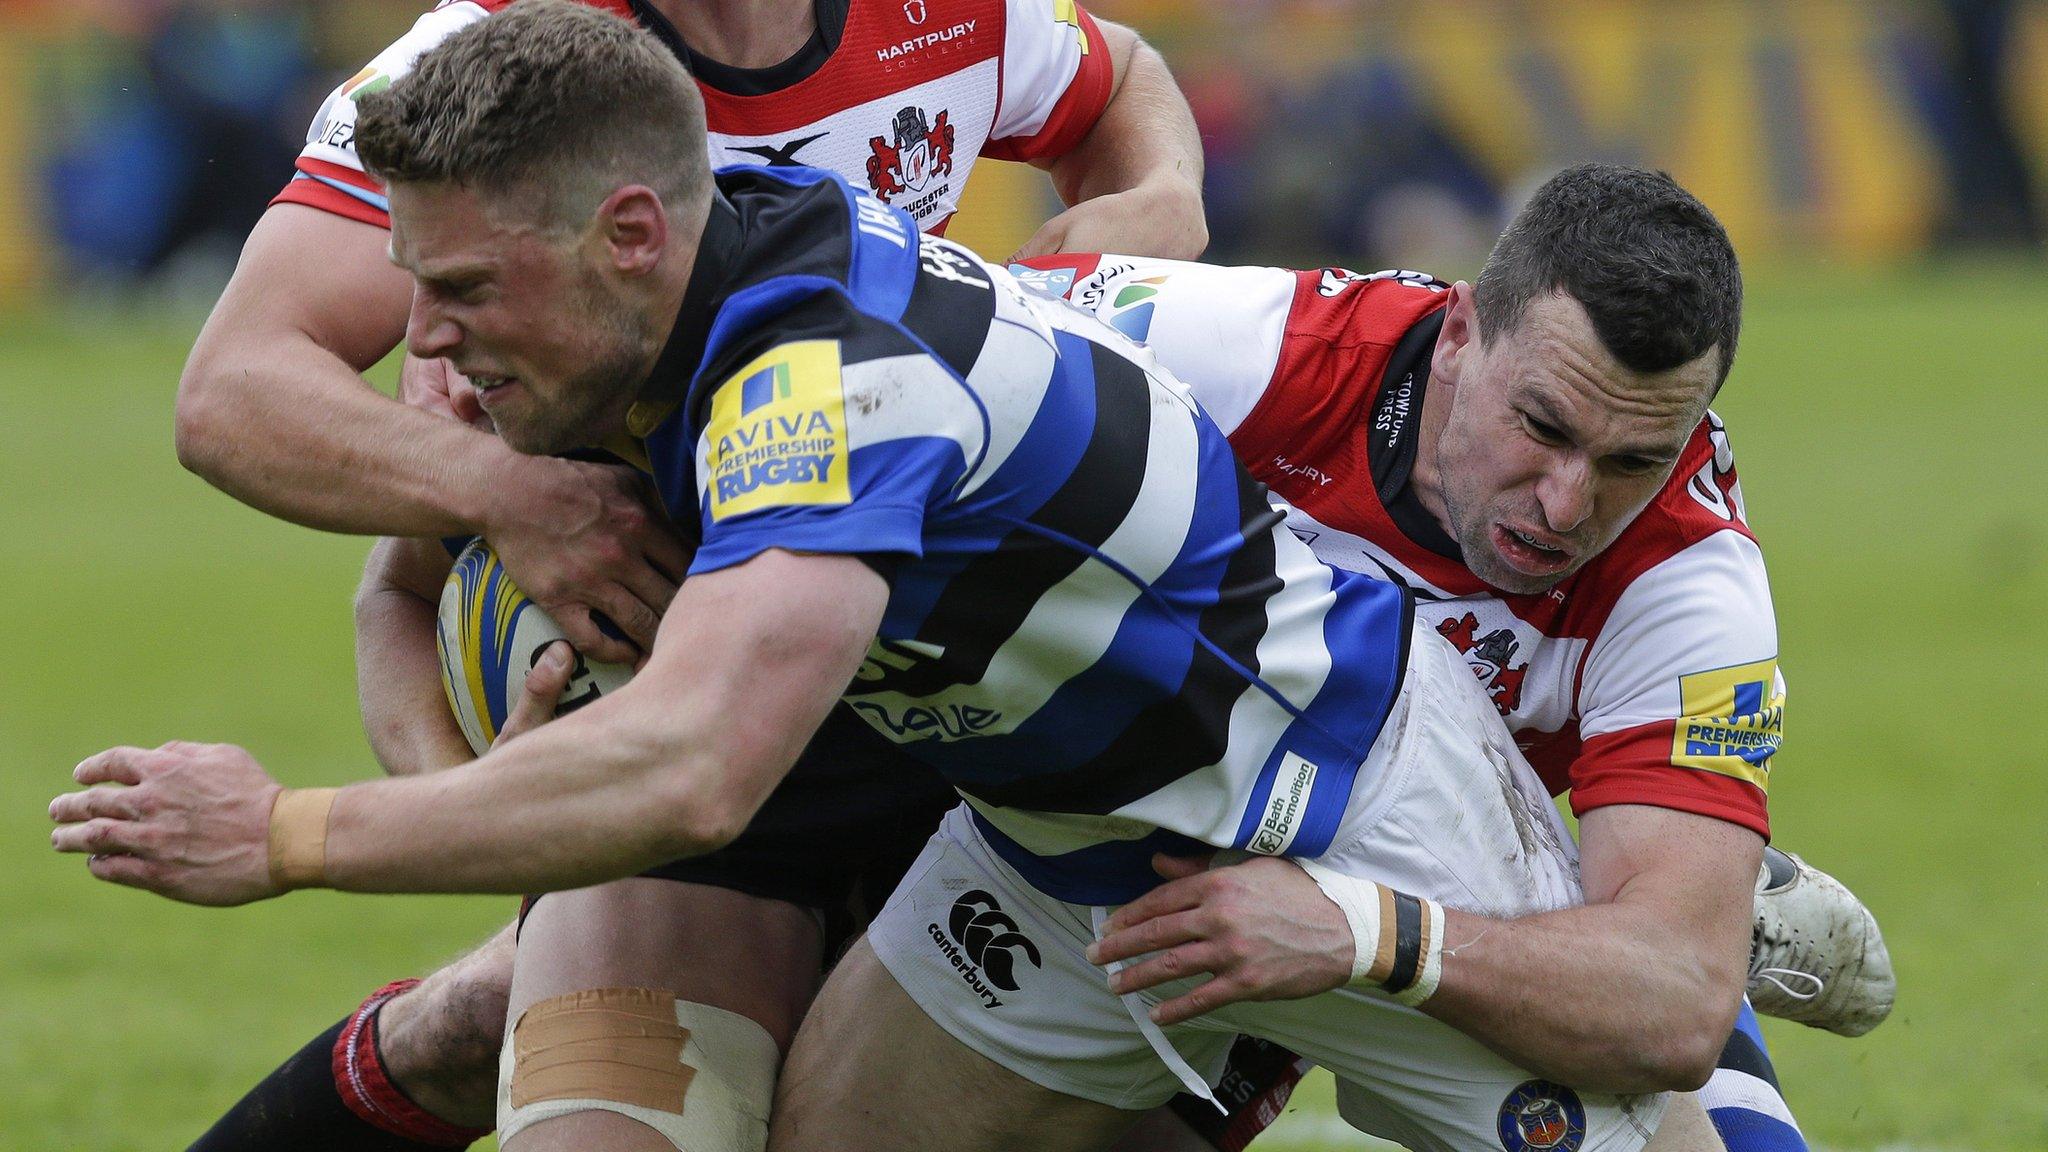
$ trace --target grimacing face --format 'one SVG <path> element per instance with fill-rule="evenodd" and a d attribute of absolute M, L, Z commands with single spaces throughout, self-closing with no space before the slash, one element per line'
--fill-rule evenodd
<path fill-rule="evenodd" d="M 459 186 L 394 184 L 390 191 L 393 262 L 414 275 L 415 291 L 407 333 L 408 351 L 423 359 L 446 358 L 476 386 L 478 400 L 507 444 L 522 453 L 549 454 L 598 444 L 621 428 L 646 364 L 647 348 L 661 338 L 612 287 L 578 238 L 551 233 L 515 218 L 514 210 L 488 205 L 473 191 Z"/>
<path fill-rule="evenodd" d="M 1531 301 L 1517 328 L 1481 341 L 1469 288 L 1454 300 L 1435 354 L 1431 383 L 1450 383 L 1450 408 L 1436 437 L 1434 461 L 1443 507 L 1439 511 L 1474 574 L 1503 591 L 1532 595 L 1556 585 L 1613 542 L 1666 482 L 1717 386 L 1718 349 L 1670 371 L 1641 374 L 1620 364 L 1600 340 L 1582 304 L 1561 291 Z"/>

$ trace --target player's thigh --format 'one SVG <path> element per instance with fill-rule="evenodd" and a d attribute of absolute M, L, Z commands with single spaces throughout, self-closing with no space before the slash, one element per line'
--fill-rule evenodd
<path fill-rule="evenodd" d="M 762 1025 L 785 1051 L 815 990 L 822 961 L 820 932 L 815 914 L 794 904 L 709 885 L 639 877 L 551 895 L 536 900 L 520 929 L 509 1013 L 513 1020 L 536 1001 L 580 990 L 604 987 L 660 987 L 674 992 L 677 998 L 742 1014 Z"/>
<path fill-rule="evenodd" d="M 1354 1127 L 1419 1152 L 1450 1152 L 1479 1147 L 1505 1147 L 1509 1152 L 1568 1147 L 1585 1152 L 1640 1152 L 1656 1128 L 1668 1102 L 1664 1095 L 1619 1096 L 1579 1091 L 1537 1078 L 1457 1030 L 1409 1007 L 1349 990 L 1340 990 L 1305 999 L 1233 1004 L 1204 1019 L 1276 1042 L 1329 1069 L 1337 1079 L 1339 1114 Z"/>
<path fill-rule="evenodd" d="M 770 1131 L 769 1152 L 1078 1152 L 1108 1147 L 1136 1118 L 1137 1114 L 1042 1088 L 966 1047 L 938 1026 L 908 996 L 862 938 L 837 965 L 806 1020 L 784 1066 Z"/>
<path fill-rule="evenodd" d="M 1697 1093 L 1685 1093 L 1672 1096 L 1663 1118 L 1646 1147 L 1646 1152 L 1726 1152 L 1726 1147 Z"/>
<path fill-rule="evenodd" d="M 520 931 L 508 1014 L 507 1057 L 501 1078 L 500 1123 L 535 1095 L 525 1092 L 512 1053 L 519 1048 L 523 1017 L 538 1005 L 545 1011 L 577 1006 L 578 994 L 606 990 L 642 990 L 637 1001 L 665 1012 L 678 1003 L 676 1022 L 705 1005 L 716 1019 L 733 1019 L 785 1049 L 816 988 L 822 945 L 815 914 L 791 904 L 716 887 L 650 878 L 635 878 L 543 897 L 531 908 Z M 542 1152 L 553 1149 L 669 1150 L 679 1144 L 625 1111 L 592 1106 L 521 1124 L 504 1140 L 508 1152 Z M 724 1107 L 747 1107 L 732 1097 L 750 1095 L 754 1085 L 726 1083 L 736 1070 L 696 1065 L 720 1058 L 709 1034 L 694 1036 L 687 1025 L 675 1031 L 683 1072 L 665 1070 L 675 1090 L 674 1108 L 658 1108 L 666 1123 L 695 1125 L 706 1119 L 716 1090 Z M 721 1130 L 736 1131 L 745 1123 L 720 1123 Z M 762 1085 L 761 1118 L 765 1120 L 766 1084 Z M 731 1145 L 737 1136 L 714 1138 Z M 613 1092 L 606 1083 L 593 1092 Z"/>
<path fill-rule="evenodd" d="M 1499 1147 L 1511 1152 L 1559 1147 L 1590 1152 L 1640 1152 L 1655 1129 L 1665 1104 L 1662 1096 L 1627 1097 L 1580 1091 L 1544 1081 L 1448 1025 L 1411 1008 L 1348 988 L 1302 1000 L 1233 1005 L 1210 1017 L 1289 1048 L 1330 1069 L 1338 1080 L 1339 1114 L 1355 1128 L 1419 1152 L 1453 1152 L 1466 1148 Z M 1505 892 L 1496 879 L 1491 892 Z"/>

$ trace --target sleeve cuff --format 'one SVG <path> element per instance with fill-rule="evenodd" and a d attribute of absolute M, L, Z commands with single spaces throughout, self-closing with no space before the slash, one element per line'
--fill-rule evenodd
<path fill-rule="evenodd" d="M 849 555 L 861 558 L 888 579 L 902 558 L 921 557 L 924 509 L 910 505 L 884 505 L 855 508 L 780 509 L 726 526 L 708 528 L 688 573 L 697 575 L 737 566 L 774 547 L 795 552 Z"/>
<path fill-rule="evenodd" d="M 1030 136 L 989 140 L 983 147 L 982 155 L 1000 160 L 1025 162 L 1057 157 L 1073 150 L 1098 122 L 1111 98 L 1115 77 L 1106 42 L 1091 14 L 1077 5 L 1075 9 L 1087 46 L 1075 74 L 1040 131 Z"/>
<path fill-rule="evenodd" d="M 390 227 L 388 214 L 320 185 L 301 180 L 292 182 L 269 203 L 273 206 L 283 204 L 295 204 L 309 207 L 385 229 Z"/>
<path fill-rule="evenodd" d="M 1746 827 L 1769 840 L 1770 834 L 1766 793 L 1746 781 L 1705 770 L 1679 767 L 1669 761 L 1673 724 L 1666 721 L 1587 738 L 1570 770 L 1570 803 L 1575 816 L 1609 805 L 1634 804 L 1666 808 L 1715 818 Z"/>
<path fill-rule="evenodd" d="M 272 201 L 272 205 L 287 203 L 300 204 L 386 229 L 390 227 L 387 197 L 382 189 L 360 171 L 302 156 L 297 163 L 295 176 Z"/>

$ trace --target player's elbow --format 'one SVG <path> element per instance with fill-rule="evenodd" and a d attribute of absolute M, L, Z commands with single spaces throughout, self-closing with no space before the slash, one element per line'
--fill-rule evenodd
<path fill-rule="evenodd" d="M 1690 1092 L 1702 1088 L 1713 1074 L 1728 1036 L 1726 1029 L 1716 1033 L 1704 1024 L 1678 1027 L 1651 1043 L 1646 1059 L 1639 1071 L 1644 1081 L 1639 1091 Z"/>
<path fill-rule="evenodd" d="M 728 846 L 740 836 L 747 826 L 751 813 L 725 795 L 714 794 L 693 805 L 682 817 L 692 855 L 710 853 Z"/>
<path fill-rule="evenodd" d="M 221 398 L 220 370 L 213 357 L 196 350 L 181 376 L 175 404 L 174 431 L 175 451 L 182 467 L 209 480 L 216 478 L 225 455 L 230 433 L 226 427 L 228 406 Z"/>
<path fill-rule="evenodd" d="M 697 771 L 687 764 L 682 769 L 664 772 L 665 780 L 653 790 L 654 799 L 651 808 L 659 813 L 664 852 L 671 858 L 695 857 L 719 850 L 736 840 L 750 821 L 754 806 L 745 803 L 728 781 L 721 780 L 717 772 Z"/>
<path fill-rule="evenodd" d="M 1718 1062 L 1727 1032 L 1714 1039 L 1707 1028 L 1684 1021 L 1643 1025 L 1622 1036 L 1587 1037 L 1588 1045 L 1568 1056 L 1555 1052 L 1551 1061 L 1532 1054 L 1526 1065 L 1545 1077 L 1587 1090 L 1618 1094 L 1637 1094 L 1696 1091 L 1707 1082 Z"/>
<path fill-rule="evenodd" d="M 181 374 L 175 403 L 174 430 L 175 451 L 181 466 L 219 487 L 229 480 L 236 461 L 248 450 L 250 397 L 245 394 L 246 383 L 255 375 L 252 364 L 243 356 L 241 340 L 203 332 Z"/>
<path fill-rule="evenodd" d="M 1741 972 L 1722 973 L 1705 964 L 1687 965 L 1665 999 L 1664 1011 L 1643 1014 L 1646 1021 L 1655 1021 L 1642 1030 L 1634 1074 L 1638 1084 L 1620 1090 L 1690 1092 L 1703 1087 L 1715 1070 L 1733 1028 L 1741 1000 Z"/>

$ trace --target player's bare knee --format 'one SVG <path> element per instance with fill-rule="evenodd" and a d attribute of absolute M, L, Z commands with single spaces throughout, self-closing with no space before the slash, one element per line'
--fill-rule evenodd
<path fill-rule="evenodd" d="M 498 949 L 495 941 L 428 976 L 419 986 L 387 1003 L 380 1015 L 380 1040 L 388 1069 L 397 1077 L 445 1081 L 482 1077 L 487 1085 L 494 1076 L 505 1029 L 512 974 L 510 949 Z"/>
<path fill-rule="evenodd" d="M 679 999 L 665 989 L 603 988 L 572 992 L 531 1004 L 510 1030 L 500 1062 L 497 1123 L 502 1140 L 510 1141 L 537 1125 L 608 1112 L 656 1132 L 679 1152 L 758 1152 L 764 1148 L 780 1053 L 768 1031 L 747 1016 Z M 609 1121 L 585 1119 L 584 1127 L 604 1127 Z"/>
<path fill-rule="evenodd" d="M 511 987 L 510 965 L 498 966 L 476 966 L 464 971 L 446 992 L 445 1013 L 447 1024 L 444 1040 L 450 1063 L 466 1068 L 493 1070 L 503 1042 Z"/>

